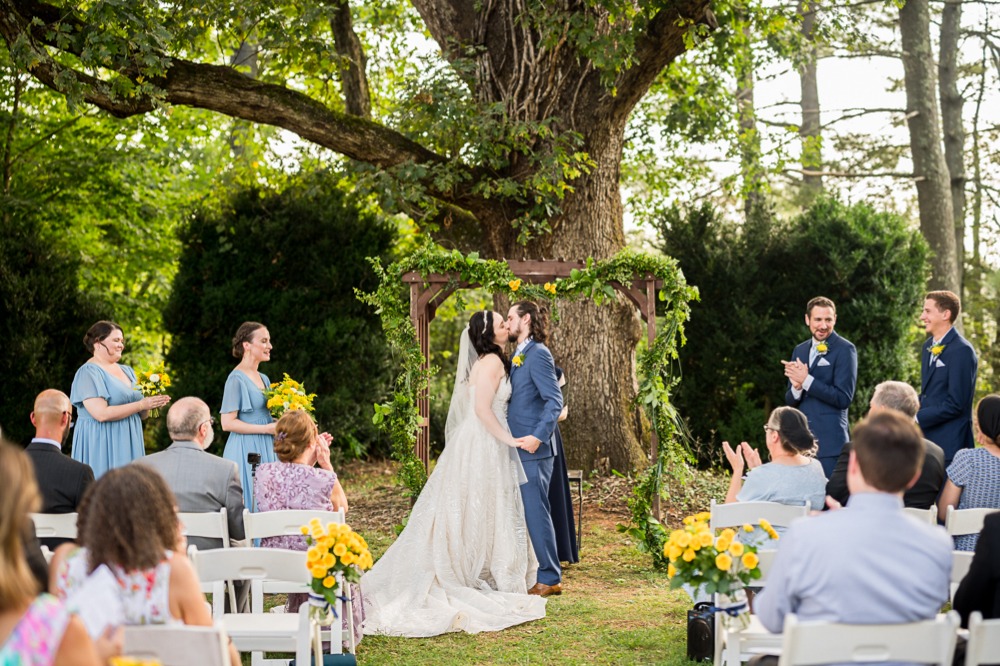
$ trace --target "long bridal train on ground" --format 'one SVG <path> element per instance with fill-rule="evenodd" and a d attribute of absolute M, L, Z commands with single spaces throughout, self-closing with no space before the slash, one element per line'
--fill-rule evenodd
<path fill-rule="evenodd" d="M 446 446 L 413 509 L 403 532 L 369 572 L 362 577 L 361 587 L 366 606 L 364 633 L 416 637 L 432 636 L 455 631 L 469 632 L 496 631 L 545 616 L 545 598 L 525 594 L 535 581 L 538 564 L 530 545 L 518 479 L 523 473 L 510 447 L 493 437 L 471 409 L 477 388 L 460 385 L 455 388 L 466 392 L 466 409 L 456 410 L 454 398 L 449 416 Z M 501 424 L 506 424 L 506 410 L 511 391 L 509 380 L 503 379 L 492 402 L 492 410 Z"/>

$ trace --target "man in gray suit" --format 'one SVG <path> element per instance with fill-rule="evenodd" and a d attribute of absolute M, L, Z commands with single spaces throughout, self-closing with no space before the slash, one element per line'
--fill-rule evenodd
<path fill-rule="evenodd" d="M 213 442 L 214 434 L 212 426 L 214 422 L 206 403 L 195 397 L 185 397 L 172 404 L 166 416 L 166 425 L 173 444 L 163 451 L 137 459 L 133 463 L 148 465 L 162 475 L 176 497 L 179 511 L 183 513 L 216 513 L 224 506 L 227 510 L 229 535 L 232 540 L 245 540 L 243 517 L 244 502 L 239 473 L 236 463 L 208 453 L 204 450 Z M 221 539 L 190 537 L 187 542 L 201 550 L 222 548 Z M 240 606 L 244 605 L 249 586 L 237 583 L 236 588 Z"/>

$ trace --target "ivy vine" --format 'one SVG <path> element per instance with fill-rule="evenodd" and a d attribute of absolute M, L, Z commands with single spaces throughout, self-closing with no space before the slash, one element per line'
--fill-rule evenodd
<path fill-rule="evenodd" d="M 358 299 L 374 307 L 381 320 L 391 349 L 401 368 L 388 401 L 375 405 L 373 421 L 390 437 L 394 457 L 400 464 L 398 478 L 413 496 L 418 495 L 427 479 L 424 467 L 414 451 L 419 428 L 418 397 L 438 368 L 421 369 L 424 360 L 410 316 L 409 295 L 402 282 L 403 275 L 416 270 L 423 278 L 432 273 L 451 274 L 455 280 L 479 285 L 492 295 L 502 294 L 513 300 L 547 301 L 555 318 L 557 299 L 572 300 L 590 298 L 599 305 L 615 299 L 614 282 L 630 287 L 635 276 L 651 274 L 663 282 L 657 298 L 666 304 L 661 310 L 660 328 L 654 342 L 639 356 L 637 368 L 641 379 L 634 405 L 644 408 L 659 439 L 659 457 L 641 476 L 630 502 L 633 526 L 621 528 L 639 541 L 641 551 L 661 554 L 664 529 L 652 515 L 653 497 L 666 498 L 663 476 L 665 472 L 685 469 L 690 457 L 684 443 L 684 426 L 670 400 L 670 393 L 680 379 L 676 364 L 679 347 L 685 343 L 684 324 L 690 317 L 689 302 L 698 298 L 698 290 L 688 285 L 674 258 L 645 254 L 626 249 L 606 260 L 587 259 L 583 268 L 572 270 L 570 276 L 542 285 L 520 281 L 505 261 L 481 259 L 476 252 L 465 256 L 457 250 L 448 251 L 428 243 L 409 256 L 383 267 L 378 258 L 369 258 L 380 281 L 373 292 L 356 291 Z"/>

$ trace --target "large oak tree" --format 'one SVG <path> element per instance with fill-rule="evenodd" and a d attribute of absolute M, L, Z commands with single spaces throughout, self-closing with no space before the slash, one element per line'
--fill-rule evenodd
<path fill-rule="evenodd" d="M 66 95 L 71 104 L 87 103 L 123 118 L 177 104 L 206 109 L 244 121 L 278 126 L 353 160 L 369 183 L 406 193 L 394 201 L 451 240 L 493 258 L 606 258 L 625 246 L 620 178 L 624 131 L 631 112 L 663 70 L 716 23 L 704 0 L 411 0 L 426 32 L 440 47 L 440 86 L 413 93 L 408 114 L 397 114 L 383 122 L 373 121 L 363 31 L 355 28 L 350 7 L 342 0 L 307 0 L 295 3 L 124 0 L 88 3 L 0 0 L 0 33 L 17 61 L 36 79 Z M 568 401 L 572 416 L 564 425 L 572 464 L 591 469 L 603 459 L 613 468 L 630 469 L 643 458 L 643 426 L 629 406 L 636 393 L 635 352 L 641 329 L 633 307 L 621 302 L 613 306 L 565 305 L 552 347 L 569 378 Z M 269 62 L 254 79 L 225 62 L 246 43 L 255 44 Z M 334 100 L 302 82 L 337 70 L 342 98 Z M 443 102 L 462 119 L 447 130 L 438 117 L 424 123 Z"/>

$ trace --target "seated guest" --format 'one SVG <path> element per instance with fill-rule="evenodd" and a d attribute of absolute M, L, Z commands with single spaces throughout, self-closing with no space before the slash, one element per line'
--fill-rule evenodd
<path fill-rule="evenodd" d="M 66 544 L 57 549 L 50 566 L 50 591 L 64 600 L 79 590 L 93 571 L 105 564 L 118 581 L 113 591 L 121 597 L 124 625 L 177 624 L 212 626 L 213 621 L 195 571 L 184 553 L 185 541 L 181 534 L 175 511 L 176 500 L 160 475 L 150 468 L 138 464 L 107 471 L 89 490 L 80 509 L 78 521 L 78 539 L 82 547 Z M 239 654 L 230 643 L 230 655 L 234 666 L 240 666 Z"/>
<path fill-rule="evenodd" d="M 42 497 L 41 513 L 54 514 L 63 514 L 76 512 L 85 491 L 94 480 L 94 474 L 90 466 L 63 454 L 61 449 L 69 436 L 72 418 L 72 406 L 68 397 L 59 390 L 49 389 L 40 393 L 36 398 L 30 418 L 36 429 L 36 434 L 26 450 L 34 466 L 36 477 Z M 70 540 L 59 538 L 45 538 L 41 543 L 53 550 L 58 546 Z"/>
<path fill-rule="evenodd" d="M 802 622 L 817 621 L 856 624 L 897 624 L 933 619 L 950 596 L 951 542 L 943 528 L 927 524 L 903 513 L 903 492 L 918 479 L 924 454 L 922 436 L 913 420 L 897 412 L 885 410 L 867 418 L 854 428 L 847 474 L 850 496 L 847 507 L 797 521 L 787 529 L 775 556 L 765 588 L 754 599 L 754 609 L 760 621 L 770 632 L 781 632 L 786 614 L 795 613 Z M 749 663 L 758 665 L 778 663 L 775 657 L 755 658 Z"/>
<path fill-rule="evenodd" d="M 347 498 L 330 462 L 330 437 L 327 433 L 320 434 L 310 416 L 303 409 L 285 412 L 275 426 L 274 450 L 279 462 L 265 463 L 259 467 L 256 474 L 255 495 L 258 511 L 300 510 L 347 511 Z M 262 538 L 260 546 L 304 551 L 308 548 L 303 535 Z M 361 625 L 364 618 L 362 599 L 357 585 L 351 584 L 349 588 L 353 606 L 355 642 L 362 640 Z M 307 594 L 288 594 L 285 611 L 294 614 L 307 599 Z"/>
<path fill-rule="evenodd" d="M 243 518 L 243 496 L 238 467 L 235 462 L 206 453 L 214 438 L 213 420 L 207 404 L 195 397 L 187 397 L 179 400 L 169 408 L 166 418 L 166 425 L 173 444 L 163 451 L 137 459 L 131 463 L 148 466 L 159 472 L 176 498 L 178 510 L 183 513 L 216 513 L 224 506 L 227 510 L 227 519 L 230 538 L 241 542 L 245 538 Z M 188 537 L 187 542 L 201 550 L 224 547 L 220 538 Z M 240 612 L 248 611 L 249 585 L 239 581 L 234 585 Z"/>
<path fill-rule="evenodd" d="M 136 460 L 133 464 L 147 465 L 159 472 L 176 498 L 178 510 L 183 513 L 216 513 L 224 506 L 227 510 L 228 527 L 231 540 L 241 540 L 245 538 L 243 519 L 243 495 L 238 466 L 233 462 L 205 452 L 214 440 L 213 420 L 206 403 L 195 397 L 185 397 L 170 407 L 166 417 L 166 424 L 172 443 L 166 450 Z M 202 550 L 222 547 L 221 539 L 189 537 L 188 542 Z"/>
<path fill-rule="evenodd" d="M 925 454 L 920 479 L 904 493 L 904 506 L 909 508 L 928 509 L 935 504 L 945 479 L 944 452 L 938 445 L 924 438 Z M 915 390 L 907 383 L 895 381 L 889 381 L 878 384 L 870 401 L 870 415 L 877 413 L 881 410 L 895 410 L 913 419 L 919 408 L 919 399 Z M 846 442 L 827 485 L 826 493 L 840 504 L 846 504 L 850 493 L 846 482 L 849 456 L 851 449 L 851 442 Z"/>
<path fill-rule="evenodd" d="M 968 572 L 961 581 L 951 606 L 961 615 L 963 628 L 967 628 L 970 614 L 974 611 L 979 611 L 985 619 L 1000 618 L 1000 513 L 987 515 L 975 549 L 975 553 Z"/>
<path fill-rule="evenodd" d="M 1000 509 L 1000 493 L 997 488 L 1000 483 L 1000 395 L 989 395 L 980 400 L 976 410 L 977 440 L 982 448 L 959 449 L 947 471 L 948 479 L 939 499 L 939 518 L 944 522 L 949 505 L 958 509 L 983 508 Z M 955 550 L 971 551 L 975 549 L 979 534 L 955 536 Z"/>
<path fill-rule="evenodd" d="M 24 556 L 21 537 L 29 520 L 28 513 L 39 509 L 40 498 L 29 459 L 20 449 L 4 442 L 0 442 L 0 525 L 0 615 L 0 663 L 39 666 L 87 665 L 97 666 L 122 651 L 120 636 L 114 640 L 100 639 L 100 653 L 90 638 L 81 620 L 68 612 L 64 604 L 49 594 L 38 594 L 39 588 Z"/>
<path fill-rule="evenodd" d="M 734 451 L 727 442 L 722 442 L 725 453 L 734 470 L 725 501 L 729 503 L 741 501 L 764 501 L 799 506 L 808 505 L 817 512 L 824 507 L 826 481 L 821 464 L 813 456 L 816 450 L 816 441 L 808 427 L 807 418 L 793 407 L 778 407 L 771 414 L 768 422 L 764 427 L 770 462 L 762 465 L 759 453 L 744 442 Z M 758 528 L 748 541 L 756 545 L 766 545 L 764 532 Z M 743 483 L 744 456 L 750 471 Z M 784 528 L 775 528 L 780 532 Z"/>

